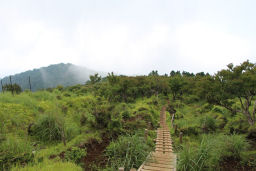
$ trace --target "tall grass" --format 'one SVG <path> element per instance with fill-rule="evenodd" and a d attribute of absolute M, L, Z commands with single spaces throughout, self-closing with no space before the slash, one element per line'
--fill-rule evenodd
<path fill-rule="evenodd" d="M 0 102 L 0 126 L 0 133 L 3 134 L 9 133 L 12 132 L 23 132 L 27 129 L 26 128 L 31 121 L 33 121 L 33 112 L 28 108 L 20 104 L 6 103 L 2 103 Z"/>
<path fill-rule="evenodd" d="M 33 127 L 33 132 L 32 134 L 39 140 L 45 142 L 50 142 L 59 141 L 62 139 L 62 135 L 64 130 L 64 122 L 62 117 L 52 114 L 47 114 L 45 115 L 41 115 L 38 120 Z"/>
<path fill-rule="evenodd" d="M 194 145 L 190 146 L 185 144 L 180 152 L 178 159 L 178 170 L 190 171 L 211 170 L 219 169 L 221 162 L 226 160 L 230 160 L 241 161 L 243 152 L 247 151 L 249 144 L 246 140 L 244 136 L 238 135 L 234 135 L 215 134 L 213 135 L 203 135 L 202 139 L 198 145 Z"/>
<path fill-rule="evenodd" d="M 36 110 L 37 100 L 36 102 L 33 98 L 32 99 L 30 95 L 33 93 L 29 92 L 24 92 L 20 94 L 13 96 L 10 92 L 6 92 L 4 93 L 0 93 L 0 103 L 5 103 L 20 104 L 30 109 L 31 110 Z"/>
<path fill-rule="evenodd" d="M 0 145 L 0 170 L 10 169 L 8 168 L 13 164 L 19 164 L 24 163 L 22 164 L 29 162 L 33 160 L 33 156 L 32 151 L 33 149 L 30 143 L 27 143 L 26 140 L 20 138 L 16 136 L 9 134 L 6 138 Z"/>
<path fill-rule="evenodd" d="M 150 146 L 145 143 L 144 137 L 141 137 L 137 135 L 132 135 L 134 136 L 123 136 L 119 137 L 117 141 L 113 142 L 110 143 L 106 150 L 106 155 L 109 159 L 109 163 L 112 169 L 113 170 L 117 170 L 119 166 L 120 167 L 124 167 L 125 171 L 129 171 L 132 168 L 138 168 L 145 160 L 147 156 L 151 150 Z"/>
<path fill-rule="evenodd" d="M 27 166 L 23 167 L 20 165 L 15 166 L 10 170 L 13 171 L 47 171 L 82 171 L 83 169 L 79 166 L 73 163 L 69 162 L 54 161 L 50 160 L 44 160 L 44 161 L 39 163 L 26 165 Z"/>

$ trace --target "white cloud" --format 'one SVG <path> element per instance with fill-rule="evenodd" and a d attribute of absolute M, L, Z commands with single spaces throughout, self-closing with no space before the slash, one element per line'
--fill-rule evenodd
<path fill-rule="evenodd" d="M 77 47 L 82 58 L 80 60 L 88 66 L 100 70 L 110 71 L 114 70 L 116 72 L 133 74 L 143 70 L 146 67 L 152 65 L 152 60 L 157 57 L 159 47 L 163 46 L 167 40 L 167 35 L 169 30 L 168 26 L 160 25 L 153 26 L 146 31 L 141 33 L 136 32 L 138 28 L 135 25 L 134 27 L 123 24 L 117 23 L 112 23 L 110 24 L 102 22 L 96 23 L 88 23 L 79 25 L 75 36 Z"/>
<path fill-rule="evenodd" d="M 192 23 L 185 24 L 178 29 L 176 33 L 176 38 L 178 47 L 179 57 L 184 58 L 184 62 L 191 65 L 193 67 L 198 67 L 207 71 L 216 71 L 216 68 L 223 67 L 229 63 L 233 62 L 237 64 L 247 59 L 252 53 L 250 43 L 242 38 L 236 35 L 234 35 L 224 30 L 220 30 L 209 26 L 199 22 L 194 22 Z"/>
<path fill-rule="evenodd" d="M 61 62 L 68 62 L 107 72 L 113 71 L 124 74 L 146 74 L 155 69 L 168 73 L 172 70 L 186 70 L 192 72 L 204 71 L 213 73 L 222 68 L 230 62 L 237 64 L 247 59 L 256 60 L 252 57 L 256 52 L 252 47 L 256 45 L 254 31 L 256 27 L 253 21 L 255 11 L 251 10 L 247 15 L 249 3 L 245 4 L 246 9 L 232 3 L 224 3 L 220 1 L 211 3 L 204 1 L 196 3 L 188 1 L 131 1 L 127 2 L 107 1 L 78 1 L 74 3 L 67 1 L 54 1 L 53 4 L 43 1 L 21 1 L 13 0 L 0 2 L 0 57 L 1 61 L 0 70 L 0 77 L 22 71 Z M 229 6 L 235 6 L 235 12 L 236 18 L 234 18 L 232 10 L 228 12 Z"/>

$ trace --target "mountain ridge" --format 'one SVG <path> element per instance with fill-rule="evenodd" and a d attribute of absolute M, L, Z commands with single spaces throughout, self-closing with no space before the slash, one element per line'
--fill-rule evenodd
<path fill-rule="evenodd" d="M 6 84 L 10 84 L 9 76 L 10 77 L 11 76 L 13 85 L 15 83 L 21 86 L 22 90 L 30 89 L 29 84 L 29 76 L 30 78 L 32 91 L 37 91 L 35 90 L 50 88 L 55 87 L 59 85 L 65 86 L 69 86 L 79 84 L 83 84 L 87 81 L 89 80 L 89 76 L 94 74 L 97 73 L 102 76 L 107 75 L 103 72 L 98 72 L 91 69 L 89 69 L 85 67 L 76 65 L 69 63 L 61 63 L 57 64 L 52 64 L 48 66 L 44 67 L 36 68 L 32 70 L 28 70 L 23 72 L 8 76 L 5 77 L 1 79 L 4 86 Z M 0 85 L 0 89 L 2 92 L 2 88 Z"/>

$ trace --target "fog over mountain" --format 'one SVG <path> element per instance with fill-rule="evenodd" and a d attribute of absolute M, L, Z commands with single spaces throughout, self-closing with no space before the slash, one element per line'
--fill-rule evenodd
<path fill-rule="evenodd" d="M 30 76 L 32 90 L 34 91 L 40 89 L 55 87 L 58 85 L 68 86 L 78 84 L 84 84 L 89 78 L 89 76 L 98 73 L 103 76 L 106 75 L 105 73 L 92 70 L 85 67 L 75 65 L 68 63 L 69 64 L 59 63 L 61 64 L 56 64 L 41 68 L 27 71 L 20 73 L 11 76 L 12 80 L 12 83 L 16 83 L 20 85 L 23 90 L 28 89 L 29 89 L 29 78 Z M 10 82 L 9 76 L 2 78 L 2 83 L 5 84 L 9 84 Z"/>
<path fill-rule="evenodd" d="M 158 70 L 160 74 L 168 73 L 172 70 L 183 70 L 196 73 L 201 71 L 208 72 L 212 74 L 225 67 L 225 65 L 232 62 L 237 65 L 248 59 L 255 63 L 256 49 L 256 24 L 255 20 L 256 12 L 256 1 L 250 0 L 216 0 L 212 1 L 200 0 L 131 0 L 127 1 L 109 0 L 78 0 L 74 1 L 62 0 L 43 0 L 39 1 L 27 0 L 1 0 L 0 5 L 0 77 L 21 72 L 26 70 L 63 62 L 70 63 L 108 72 L 112 71 L 127 75 L 147 74 L 153 70 Z"/>

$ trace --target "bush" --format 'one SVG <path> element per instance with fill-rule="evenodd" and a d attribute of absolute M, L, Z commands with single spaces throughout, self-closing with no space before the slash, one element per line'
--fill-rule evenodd
<path fill-rule="evenodd" d="M 246 151 L 248 149 L 249 145 L 248 141 L 246 141 L 245 137 L 241 135 L 238 135 L 234 134 L 230 136 L 226 136 L 220 137 L 220 141 L 224 143 L 222 146 L 224 146 L 226 151 L 227 152 L 222 155 L 222 158 L 233 158 L 237 160 L 241 160 L 242 154 L 242 152 Z"/>
<path fill-rule="evenodd" d="M 24 140 L 18 137 L 12 135 L 8 135 L 6 139 L 0 145 L 0 170 L 4 170 L 10 168 L 11 165 L 14 164 L 22 164 L 27 163 L 33 160 L 33 156 L 32 151 L 33 150 L 31 145 Z"/>
<path fill-rule="evenodd" d="M 82 158 L 86 156 L 86 150 L 78 147 L 72 147 L 70 150 L 66 151 L 65 155 L 65 159 L 68 161 L 71 161 L 77 164 L 79 164 Z"/>
<path fill-rule="evenodd" d="M 65 132 L 66 138 L 68 141 L 72 139 L 78 135 L 80 134 L 80 129 L 78 125 L 71 121 L 67 122 L 65 122 Z"/>
<path fill-rule="evenodd" d="M 198 171 L 202 170 L 207 167 L 207 160 L 209 160 L 211 146 L 210 142 L 209 142 L 204 139 L 203 139 L 200 144 L 199 147 L 196 147 L 184 146 L 183 149 L 179 155 L 178 162 L 178 169 L 184 171 Z"/>
<path fill-rule="evenodd" d="M 245 151 L 247 152 L 243 152 L 242 156 L 243 156 L 242 164 L 247 166 L 249 167 L 256 168 L 256 151 Z"/>
<path fill-rule="evenodd" d="M 208 115 L 204 116 L 200 119 L 201 128 L 202 127 L 204 131 L 208 132 L 209 131 L 215 131 L 217 127 L 216 122 L 216 120 L 212 117 Z"/>
<path fill-rule="evenodd" d="M 242 161 L 243 153 L 247 151 L 249 145 L 244 136 L 238 135 L 229 135 L 231 136 L 220 134 L 218 135 L 214 134 L 212 135 L 204 135 L 199 145 L 189 146 L 187 145 L 183 146 L 183 150 L 180 151 L 178 159 L 178 169 L 186 171 L 194 170 L 192 171 L 205 170 L 218 170 L 221 163 L 226 160 L 232 161 Z"/>
<path fill-rule="evenodd" d="M 132 135 L 134 136 L 123 136 L 119 137 L 117 141 L 113 142 L 112 141 L 106 149 L 106 156 L 107 156 L 109 160 L 109 164 L 111 165 L 112 169 L 113 170 L 117 170 L 119 166 L 120 167 L 124 167 L 126 171 L 130 170 L 132 168 L 138 168 L 145 160 L 150 151 L 152 150 L 149 145 L 146 144 L 144 138 L 137 135 Z"/>
<path fill-rule="evenodd" d="M 31 116 L 33 115 L 31 110 L 24 106 L 20 104 L 4 103 L 0 103 L 0 116 L 1 120 L 0 127 L 0 134 L 11 133 L 9 132 L 14 132 L 22 134 L 25 134 L 26 126 L 31 122 L 33 118 Z"/>
<path fill-rule="evenodd" d="M 32 164 L 27 165 L 24 167 L 18 165 L 15 167 L 13 167 L 11 171 L 45 171 L 82 171 L 83 169 L 75 164 L 70 162 L 53 161 L 51 160 L 44 160 L 44 161 L 40 163 Z"/>
<path fill-rule="evenodd" d="M 184 97 L 184 102 L 187 104 L 191 104 L 199 101 L 200 99 L 198 96 L 194 95 L 190 95 L 186 97 Z"/>
<path fill-rule="evenodd" d="M 62 132 L 64 128 L 63 129 L 62 119 L 59 117 L 53 115 L 47 114 L 49 115 L 41 115 L 41 116 L 35 124 L 32 129 L 32 135 L 33 135 L 39 140 L 45 142 L 49 142 L 60 141 L 62 138 Z"/>

